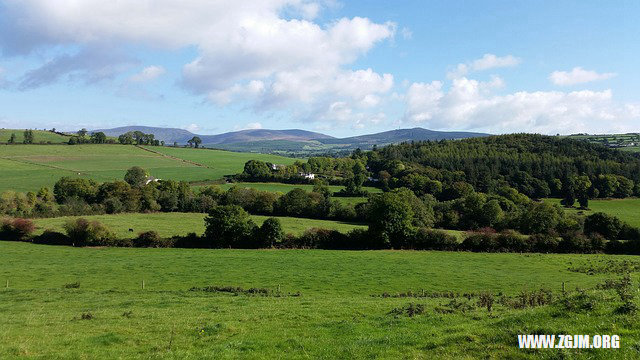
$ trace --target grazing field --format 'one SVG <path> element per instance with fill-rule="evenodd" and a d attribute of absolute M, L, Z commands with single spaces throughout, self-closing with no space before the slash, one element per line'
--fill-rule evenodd
<path fill-rule="evenodd" d="M 227 175 L 231 175 L 239 173 L 243 171 L 245 163 L 250 160 L 259 160 L 273 163 L 286 165 L 293 164 L 297 159 L 275 155 L 248 153 L 243 153 L 227 151 L 206 149 L 184 148 L 160 147 L 145 147 L 146 149 L 169 156 L 190 161 L 207 166 L 213 171 L 211 179 L 217 179 Z"/>
<path fill-rule="evenodd" d="M 591 210 L 584 211 L 577 208 L 566 209 L 564 210 L 570 213 L 581 213 L 585 215 L 589 215 L 595 212 L 603 212 L 617 217 L 633 226 L 640 227 L 640 198 L 628 198 L 626 199 L 598 200 L 589 200 L 589 209 Z M 545 201 L 560 205 L 560 199 L 545 199 Z"/>
<path fill-rule="evenodd" d="M 48 131 L 38 130 L 32 130 L 34 137 L 33 142 L 37 144 L 40 143 L 67 143 L 70 137 L 68 136 L 62 135 Z M 8 142 L 12 134 L 15 134 L 15 142 L 19 144 L 23 142 L 24 138 L 24 129 L 0 129 L 0 143 L 4 144 Z"/>
<path fill-rule="evenodd" d="M 107 355 L 111 358 L 169 359 L 186 358 L 478 358 L 573 358 L 579 355 L 600 359 L 636 357 L 640 338 L 637 316 L 616 314 L 612 306 L 613 292 L 605 292 L 592 309 L 568 311 L 556 304 L 524 309 L 513 309 L 496 305 L 491 313 L 479 307 L 448 311 L 459 303 L 474 304 L 475 300 L 440 298 L 385 298 L 371 295 L 393 294 L 410 290 L 432 292 L 467 292 L 488 291 L 510 295 L 543 287 L 558 295 L 564 281 L 569 292 L 576 288 L 590 288 L 612 276 L 608 274 L 589 275 L 568 269 L 607 261 L 636 260 L 632 257 L 594 255 L 486 254 L 455 252 L 277 250 L 227 250 L 80 248 L 0 242 L 0 253 L 5 261 L 0 261 L 0 279 L 10 287 L 0 290 L 0 358 L 95 358 Z M 516 336 L 523 333 L 558 334 L 617 334 L 621 336 L 621 350 L 518 350 Z M 188 289 L 208 285 L 264 288 L 272 291 L 270 296 L 255 296 L 239 293 L 192 291 Z M 424 312 L 409 316 L 396 309 L 407 308 L 409 303 L 420 304 Z"/>
<path fill-rule="evenodd" d="M 191 232 L 202 235 L 205 229 L 204 220 L 207 214 L 193 213 L 152 213 L 148 214 L 133 213 L 127 214 L 81 216 L 84 218 L 101 222 L 111 229 L 119 238 L 133 238 L 140 232 L 154 230 L 164 237 L 168 237 L 176 235 L 185 235 Z M 285 232 L 297 235 L 301 234 L 306 230 L 313 227 L 336 230 L 346 232 L 356 228 L 367 228 L 363 225 L 337 221 L 287 217 L 277 217 L 281 222 Z M 68 221 L 77 217 L 65 217 L 34 219 L 38 234 L 47 229 L 63 232 L 63 225 Z M 259 226 L 268 216 L 251 215 L 254 222 Z M 131 233 L 129 229 L 135 230 Z"/>
<path fill-rule="evenodd" d="M 627 133 L 625 134 L 613 134 L 591 135 L 571 135 L 570 138 L 584 140 L 589 142 L 602 144 L 609 147 L 631 152 L 636 152 L 640 151 L 640 133 Z"/>
<path fill-rule="evenodd" d="M 133 146 L 125 145 L 0 145 L 0 164 L 3 170 L 0 179 L 0 192 L 5 190 L 24 191 L 34 191 L 43 186 L 51 187 L 61 176 L 82 176 L 101 181 L 111 181 L 117 179 L 122 179 L 127 169 L 133 166 L 141 166 L 149 171 L 155 178 L 191 181 L 203 181 L 219 179 L 224 175 L 241 172 L 245 162 L 258 155 L 250 154 L 240 154 L 231 152 L 193 149 L 169 149 L 173 156 L 194 153 L 198 153 L 195 159 L 206 163 L 206 167 L 191 163 L 178 158 L 165 156 Z M 293 159 L 270 156 L 275 161 L 294 161 Z M 153 147 L 154 151 L 160 147 Z"/>

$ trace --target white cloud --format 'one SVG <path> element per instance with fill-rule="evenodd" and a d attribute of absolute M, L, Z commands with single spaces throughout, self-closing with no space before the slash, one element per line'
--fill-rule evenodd
<path fill-rule="evenodd" d="M 259 122 L 251 122 L 253 123 L 249 123 L 243 126 L 236 127 L 235 129 L 238 130 L 253 130 L 262 129 L 263 127 L 261 123 Z"/>
<path fill-rule="evenodd" d="M 154 80 L 158 78 L 166 73 L 166 69 L 161 66 L 152 65 L 152 66 L 145 67 L 142 71 L 133 75 L 128 79 L 132 82 L 140 83 L 144 82 L 148 82 Z"/>
<path fill-rule="evenodd" d="M 393 77 L 389 74 L 379 74 L 370 69 L 351 69 L 349 65 L 379 43 L 395 36 L 396 25 L 390 22 L 377 23 L 363 17 L 343 18 L 324 24 L 314 22 L 324 7 L 333 7 L 333 1 L 293 0 L 234 1 L 187 0 L 178 2 L 171 0 L 142 1 L 62 0 L 26 0 L 22 1 L 0 0 L 4 14 L 0 14 L 0 46 L 5 54 L 29 54 L 35 50 L 73 47 L 99 49 L 125 49 L 131 46 L 164 50 L 195 48 L 198 55 L 183 67 L 181 84 L 192 93 L 203 96 L 217 105 L 225 105 L 238 100 L 260 110 L 286 109 L 293 115 L 306 112 L 302 107 L 327 110 L 333 102 L 344 101 L 354 106 L 372 107 L 382 102 L 381 96 L 393 86 Z M 32 88 L 58 80 L 63 76 L 78 70 L 68 60 L 62 70 L 51 72 L 47 63 L 31 73 L 23 89 Z M 147 81 L 163 74 L 160 67 L 150 67 L 129 79 L 134 82 Z M 85 65 L 82 71 L 88 75 L 93 69 Z M 68 55 L 61 55 L 52 62 L 58 63 Z M 16 41 L 15 33 L 20 33 L 21 41 Z"/>
<path fill-rule="evenodd" d="M 199 125 L 198 125 L 194 123 L 188 125 L 184 127 L 183 128 L 183 129 L 188 131 L 194 133 L 200 130 L 200 129 Z"/>
<path fill-rule="evenodd" d="M 513 132 L 537 132 L 551 134 L 557 133 L 631 131 L 640 118 L 640 104 L 620 104 L 614 101 L 611 90 L 597 92 L 586 90 L 570 92 L 545 91 L 529 92 L 523 91 L 505 95 L 494 95 L 490 91 L 492 85 L 463 77 L 453 80 L 451 85 L 447 90 L 439 80 L 429 83 L 413 83 L 409 88 L 406 95 L 406 112 L 402 122 L 416 124 L 435 129 L 468 129 L 498 133 Z"/>
<path fill-rule="evenodd" d="M 555 71 L 549 75 L 549 80 L 556 85 L 563 86 L 568 86 L 590 82 L 604 80 L 609 79 L 618 75 L 614 73 L 598 73 L 595 71 L 589 70 L 585 70 L 580 67 L 574 67 L 570 72 L 562 71 Z"/>
<path fill-rule="evenodd" d="M 470 72 L 479 71 L 483 71 L 496 68 L 513 67 L 521 63 L 521 59 L 512 55 L 508 55 L 501 57 L 491 54 L 485 54 L 483 57 L 472 61 L 468 63 L 459 63 L 454 70 L 448 73 L 448 77 L 453 79 L 464 76 Z"/>

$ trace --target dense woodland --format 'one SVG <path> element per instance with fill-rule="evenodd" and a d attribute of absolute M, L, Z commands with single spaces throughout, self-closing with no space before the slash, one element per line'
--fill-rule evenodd
<path fill-rule="evenodd" d="M 0 212 L 15 217 L 34 217 L 99 214 L 103 213 L 172 211 L 209 213 L 207 232 L 197 247 L 295 247 L 429 249 L 492 251 L 636 252 L 640 243 L 640 231 L 611 216 L 599 213 L 586 217 L 567 215 L 562 208 L 535 200 L 550 195 L 563 197 L 565 206 L 573 206 L 576 201 L 585 209 L 591 197 L 627 197 L 638 193 L 639 157 L 585 142 L 544 136 L 521 134 L 452 141 L 428 142 L 393 145 L 367 152 L 357 151 L 347 158 L 315 157 L 286 166 L 251 160 L 234 179 L 258 181 L 313 182 L 315 187 L 310 192 L 297 188 L 285 194 L 235 187 L 225 191 L 214 185 L 194 192 L 188 183 L 169 180 L 154 181 L 145 170 L 138 167 L 130 168 L 123 181 L 99 183 L 85 178 L 61 178 L 52 189 L 44 188 L 36 193 L 4 193 L 0 199 Z M 263 241 L 248 217 L 247 213 L 256 214 L 344 220 L 370 224 L 366 234 L 356 231 L 349 235 L 317 231 L 308 239 Z M 366 196 L 363 184 L 380 186 L 384 193 L 368 195 L 368 201 L 354 206 L 336 201 L 335 196 Z M 433 228 L 472 231 L 461 245 L 445 234 L 434 232 Z M 345 189 L 337 193 L 330 193 L 327 183 L 344 184 Z M 10 220 L 4 228 L 6 234 L 13 232 Z M 318 175 L 313 181 L 308 178 L 309 174 Z"/>

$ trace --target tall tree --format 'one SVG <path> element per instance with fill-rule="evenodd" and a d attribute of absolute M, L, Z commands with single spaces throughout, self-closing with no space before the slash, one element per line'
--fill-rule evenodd
<path fill-rule="evenodd" d="M 135 166 L 129 169 L 128 169 L 123 179 L 133 187 L 140 187 L 144 186 L 149 175 L 146 170 L 138 166 Z"/>
<path fill-rule="evenodd" d="M 23 134 L 23 143 L 26 144 L 32 144 L 34 141 L 34 134 L 32 130 L 25 130 Z"/>

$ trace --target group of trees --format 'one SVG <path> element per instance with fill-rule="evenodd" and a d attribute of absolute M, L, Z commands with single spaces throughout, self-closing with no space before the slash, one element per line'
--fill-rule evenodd
<path fill-rule="evenodd" d="M 125 145 L 141 145 L 160 146 L 164 146 L 164 141 L 156 140 L 154 134 L 146 134 L 140 131 L 131 131 L 126 133 L 122 134 L 118 137 L 118 143 Z"/>
<path fill-rule="evenodd" d="M 258 160 L 251 160 L 245 163 L 243 172 L 235 176 L 235 179 L 243 181 L 276 181 L 290 183 L 313 183 L 315 179 L 311 179 L 308 175 L 313 174 L 327 183 L 345 185 L 345 188 L 336 196 L 366 196 L 367 192 L 363 188 L 364 183 L 368 180 L 369 173 L 366 168 L 366 158 L 353 155 L 355 156 L 344 158 L 312 157 L 306 162 L 297 161 L 293 164 L 289 165 L 283 165 L 275 164 Z"/>
<path fill-rule="evenodd" d="M 109 139 L 104 132 L 92 132 L 90 135 L 87 129 L 84 128 L 78 131 L 77 131 L 75 135 L 71 136 L 68 141 L 68 145 L 85 144 L 104 144 L 108 143 L 113 144 L 116 142 L 112 139 Z"/>
<path fill-rule="evenodd" d="M 23 144 L 33 144 L 35 140 L 35 138 L 33 130 L 28 129 L 23 131 Z M 16 140 L 17 138 L 15 133 L 11 133 L 11 134 L 7 142 L 9 144 L 16 144 Z"/>

